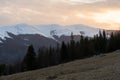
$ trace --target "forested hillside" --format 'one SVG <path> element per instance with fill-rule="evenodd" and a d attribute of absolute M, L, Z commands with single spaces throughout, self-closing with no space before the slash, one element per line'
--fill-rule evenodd
<path fill-rule="evenodd" d="M 68 63 L 57 65 L 59 66 L 50 67 L 38 70 L 31 71 L 20 73 L 19 73 L 12 75 L 6 76 L 2 76 L 1 75 L 0 80 L 120 80 L 120 52 L 118 49 L 117 51 L 106 54 L 105 54 L 94 56 L 90 58 L 80 60 L 76 60 Z"/>
<path fill-rule="evenodd" d="M 97 55 L 99 55 L 114 51 L 120 49 L 120 33 L 112 34 L 110 36 L 105 33 L 105 31 L 101 32 L 101 30 L 97 36 L 96 34 L 93 38 L 87 37 L 85 37 L 82 35 L 81 34 L 80 41 L 75 42 L 74 39 L 73 33 L 71 33 L 71 39 L 69 43 L 62 42 L 61 44 L 57 43 L 57 47 L 51 47 L 51 46 L 48 48 L 45 47 L 39 48 L 38 53 L 35 52 L 33 45 L 31 45 L 29 46 L 25 56 L 24 57 L 22 61 L 17 63 L 13 65 L 8 65 L 4 64 L 0 65 L 0 74 L 3 75 L 7 75 L 15 73 L 27 71 L 43 68 L 52 66 L 57 65 L 63 63 L 64 63 L 78 59 L 82 59 L 90 57 Z"/>

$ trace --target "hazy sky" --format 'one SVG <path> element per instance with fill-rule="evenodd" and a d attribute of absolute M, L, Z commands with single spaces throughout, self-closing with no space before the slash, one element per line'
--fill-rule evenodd
<path fill-rule="evenodd" d="M 98 27 L 108 29 L 119 29 L 120 25 L 120 0 L 0 0 L 0 25 L 8 25 L 21 23 L 36 24 L 57 24 L 64 25 L 79 24 L 83 24 Z"/>

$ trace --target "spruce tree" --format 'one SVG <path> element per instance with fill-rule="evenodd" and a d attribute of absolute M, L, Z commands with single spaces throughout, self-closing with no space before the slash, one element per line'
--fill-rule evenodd
<path fill-rule="evenodd" d="M 60 52 L 61 56 L 61 62 L 67 62 L 69 58 L 69 57 L 66 44 L 63 42 L 62 43 Z"/>
<path fill-rule="evenodd" d="M 44 58 L 45 52 L 43 48 L 40 48 L 38 51 L 37 61 L 38 67 L 39 68 L 45 67 L 44 66 Z"/>
<path fill-rule="evenodd" d="M 71 33 L 71 37 L 70 44 L 70 50 L 69 48 L 70 52 L 69 55 L 70 53 L 70 60 L 74 60 L 76 57 L 75 48 L 75 44 L 74 37 L 73 33 Z"/>
<path fill-rule="evenodd" d="M 5 70 L 6 66 L 5 64 L 1 64 L 0 67 L 0 76 L 5 74 Z"/>
<path fill-rule="evenodd" d="M 36 55 L 36 54 L 32 45 L 31 44 L 28 48 L 26 56 L 24 57 L 23 64 L 23 70 L 26 70 L 24 71 L 29 70 L 33 70 L 37 68 Z"/>

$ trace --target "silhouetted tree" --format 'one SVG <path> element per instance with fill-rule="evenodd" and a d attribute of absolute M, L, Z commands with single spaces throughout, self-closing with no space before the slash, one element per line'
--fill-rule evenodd
<path fill-rule="evenodd" d="M 45 52 L 43 48 L 39 48 L 38 53 L 37 59 L 38 67 L 39 68 L 43 68 L 44 66 L 44 58 Z"/>
<path fill-rule="evenodd" d="M 70 59 L 70 60 L 74 60 L 76 56 L 75 49 L 75 45 L 74 36 L 72 32 L 71 34 L 71 38 L 69 46 L 69 50 L 70 52 L 69 51 Z"/>
<path fill-rule="evenodd" d="M 5 74 L 6 65 L 5 64 L 1 64 L 0 67 L 0 76 Z"/>
<path fill-rule="evenodd" d="M 69 60 L 69 56 L 67 51 L 67 47 L 65 43 L 63 41 L 62 43 L 60 52 L 61 56 L 61 62 L 65 62 Z"/>
<path fill-rule="evenodd" d="M 28 48 L 26 56 L 24 57 L 23 64 L 23 68 L 25 71 L 28 70 L 32 70 L 36 69 L 37 65 L 36 60 L 36 54 L 32 45 L 31 44 Z"/>

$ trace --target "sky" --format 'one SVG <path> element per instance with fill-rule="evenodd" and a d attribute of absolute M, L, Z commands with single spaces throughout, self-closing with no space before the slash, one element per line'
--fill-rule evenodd
<path fill-rule="evenodd" d="M 95 27 L 106 29 L 114 29 L 112 30 L 120 29 L 120 0 L 0 0 L 0 24 L 1 26 L 6 25 L 11 25 L 15 24 L 24 23 L 35 25 L 42 24 L 57 24 L 64 25 L 83 24 Z"/>

